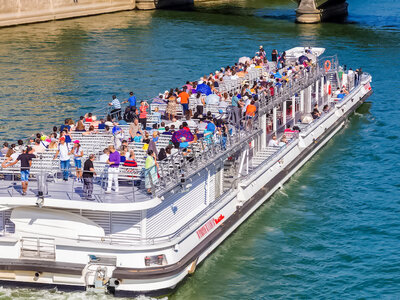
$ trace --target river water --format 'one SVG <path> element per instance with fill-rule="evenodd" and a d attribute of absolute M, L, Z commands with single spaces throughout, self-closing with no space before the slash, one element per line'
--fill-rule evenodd
<path fill-rule="evenodd" d="M 352 116 L 346 127 L 278 192 L 225 242 L 171 295 L 169 299 L 330 299 L 379 298 L 394 299 L 400 297 L 400 159 L 399 155 L 400 61 L 400 2 L 390 0 L 372 1 L 350 0 L 348 23 L 303 25 L 294 23 L 294 4 L 290 1 L 200 1 L 192 11 L 175 11 L 127 12 L 77 19 L 0 29 L 0 140 L 14 141 L 19 137 L 26 137 L 38 130 L 48 129 L 54 124 L 60 125 L 64 117 L 74 117 L 105 104 L 114 93 L 124 100 L 131 89 L 140 98 L 147 98 L 233 62 L 240 56 L 251 55 L 261 44 L 267 49 L 277 48 L 282 51 L 298 45 L 326 47 L 328 55 L 337 53 L 340 61 L 354 69 L 360 67 L 372 74 L 374 93 L 370 99 L 372 106 Z M 0 291 L 0 299 L 105 299 L 110 297 L 78 293 L 69 293 L 2 287 Z"/>

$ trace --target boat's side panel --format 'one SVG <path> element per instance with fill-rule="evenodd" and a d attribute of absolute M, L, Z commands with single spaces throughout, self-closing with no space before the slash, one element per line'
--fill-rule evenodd
<path fill-rule="evenodd" d="M 343 126 L 349 114 L 352 112 L 370 95 L 360 88 L 354 95 L 352 105 L 347 107 L 347 110 L 341 113 L 340 117 L 336 115 L 333 122 L 330 118 L 331 127 L 325 129 L 322 125 L 319 135 L 315 134 L 311 139 L 311 143 L 302 149 L 300 153 L 295 159 L 289 160 L 281 167 L 276 168 L 280 171 L 273 177 L 269 177 L 269 181 L 262 187 L 256 190 L 257 192 L 243 204 L 243 206 L 233 210 L 234 203 L 238 203 L 234 199 L 226 204 L 225 208 L 220 210 L 217 214 L 225 217 L 219 226 L 207 233 L 207 237 L 199 244 L 188 255 L 193 255 L 189 258 L 185 257 L 180 263 L 182 263 L 182 268 L 176 267 L 175 272 L 184 272 L 191 261 L 198 264 L 226 238 L 264 202 L 304 164 L 336 134 Z M 128 275 L 126 270 L 116 268 L 115 274 L 128 276 L 132 278 L 137 277 L 134 274 Z M 192 242 L 193 234 L 185 240 Z M 202 228 L 207 223 L 201 223 L 198 228 Z M 225 210 L 226 207 L 230 207 L 230 210 Z M 142 273 L 142 276 L 151 275 Z M 153 274 L 154 278 L 160 275 Z M 209 245 L 205 250 L 204 245 Z M 261 177 L 266 177 L 264 173 Z M 196 251 L 199 256 L 196 256 Z"/>

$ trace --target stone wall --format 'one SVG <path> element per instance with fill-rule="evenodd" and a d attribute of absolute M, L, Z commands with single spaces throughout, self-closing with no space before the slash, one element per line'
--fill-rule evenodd
<path fill-rule="evenodd" d="M 0 27 L 5 26 L 9 26 L 27 23 L 32 23 L 60 19 L 84 16 L 134 9 L 136 5 L 135 0 L 0 0 Z"/>

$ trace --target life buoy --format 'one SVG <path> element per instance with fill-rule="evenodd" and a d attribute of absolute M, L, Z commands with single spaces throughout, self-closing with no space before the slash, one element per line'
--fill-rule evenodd
<path fill-rule="evenodd" d="M 324 64 L 325 71 L 328 72 L 330 70 L 331 66 L 331 61 L 330 60 L 326 60 Z"/>

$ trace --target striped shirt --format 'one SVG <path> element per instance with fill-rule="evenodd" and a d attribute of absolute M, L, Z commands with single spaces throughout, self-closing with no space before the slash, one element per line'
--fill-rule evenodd
<path fill-rule="evenodd" d="M 121 105 L 120 102 L 117 98 L 115 99 L 110 103 L 113 105 L 114 109 L 121 109 Z"/>

